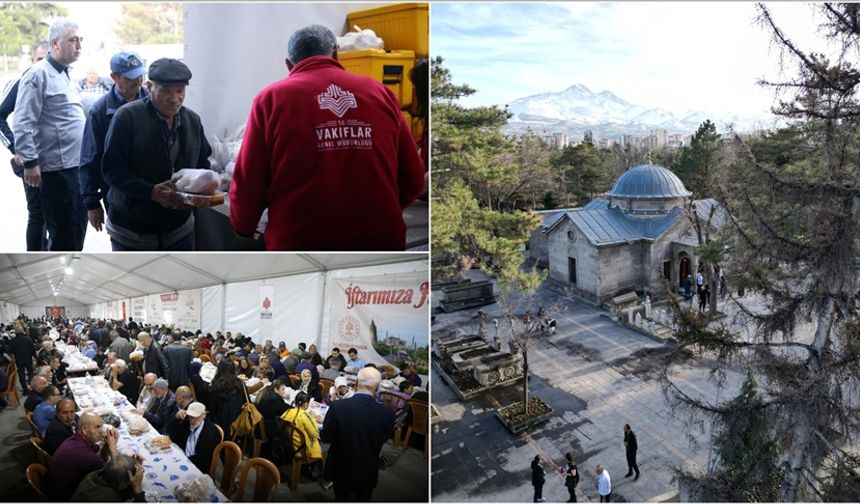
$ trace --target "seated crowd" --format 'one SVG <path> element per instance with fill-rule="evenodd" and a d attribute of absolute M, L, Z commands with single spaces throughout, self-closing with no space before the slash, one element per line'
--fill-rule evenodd
<path fill-rule="evenodd" d="M 289 464 L 293 457 L 306 457 L 313 462 L 304 466 L 307 475 L 333 483 L 337 500 L 366 500 L 376 484 L 376 472 L 358 480 L 351 467 L 367 453 L 360 453 L 369 438 L 376 449 L 374 471 L 378 468 L 379 448 L 392 437 L 396 428 L 412 425 L 411 400 L 430 401 L 411 360 L 399 365 L 365 363 L 353 347 L 344 354 L 336 347 L 324 359 L 313 344 L 298 343 L 292 350 L 282 340 L 276 348 L 270 339 L 259 345 L 243 334 L 190 332 L 161 326 L 143 326 L 133 321 L 30 319 L 22 316 L 0 334 L 0 392 L 8 386 L 8 372 L 17 372 L 25 398 L 23 405 L 41 435 L 43 449 L 54 457 L 46 475 L 46 496 L 52 500 L 122 501 L 142 499 L 142 459 L 117 453 L 118 431 L 103 427 L 103 418 L 89 411 L 79 412 L 69 382 L 69 371 L 60 348 L 74 347 L 98 366 L 92 374 L 101 375 L 156 431 L 169 437 L 201 472 L 208 475 L 214 449 L 223 439 L 231 439 L 234 424 L 248 402 L 253 402 L 262 417 L 263 442 L 259 454 L 277 465 Z M 379 386 L 384 379 L 395 385 L 396 404 L 385 400 Z M 313 402 L 330 406 L 324 421 L 310 408 Z M 211 380 L 200 375 L 209 364 L 217 368 Z M 329 444 L 324 471 L 322 442 Z"/>

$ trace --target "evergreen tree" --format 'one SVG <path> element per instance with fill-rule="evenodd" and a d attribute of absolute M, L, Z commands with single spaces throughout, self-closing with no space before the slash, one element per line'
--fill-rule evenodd
<path fill-rule="evenodd" d="M 714 172 L 717 167 L 719 152 L 722 146 L 721 136 L 717 133 L 715 125 L 707 119 L 697 130 L 693 136 L 689 146 L 684 146 L 675 158 L 671 166 L 676 175 L 681 179 L 687 189 L 693 192 L 696 198 L 706 198 L 713 197 L 715 193 L 714 180 Z"/>
<path fill-rule="evenodd" d="M 735 135 L 732 145 L 736 161 L 729 166 L 729 173 L 717 185 L 719 199 L 727 206 L 731 238 L 728 268 L 749 291 L 762 298 L 761 308 L 753 311 L 738 303 L 750 328 L 750 334 L 736 334 L 679 311 L 679 352 L 690 349 L 731 362 L 744 359 L 758 382 L 768 389 L 758 408 L 777 447 L 778 466 L 782 474 L 777 498 L 784 501 L 819 500 L 829 495 L 847 495 L 852 487 L 850 475 L 856 468 L 850 448 L 860 434 L 860 319 L 860 228 L 860 155 L 860 105 L 856 99 L 860 75 L 854 65 L 860 39 L 860 17 L 857 4 L 817 4 L 815 8 L 824 18 L 823 35 L 839 45 L 834 57 L 804 52 L 781 30 L 766 6 L 758 3 L 759 21 L 798 72 L 783 82 L 764 81 L 783 97 L 774 111 L 791 123 L 792 129 L 747 142 Z M 667 397 L 696 416 L 720 416 L 743 413 L 743 403 L 716 404 L 691 396 L 672 380 L 670 365 L 665 376 Z M 756 489 L 752 483 L 741 488 L 749 493 Z M 705 486 L 707 475 L 698 480 Z"/>

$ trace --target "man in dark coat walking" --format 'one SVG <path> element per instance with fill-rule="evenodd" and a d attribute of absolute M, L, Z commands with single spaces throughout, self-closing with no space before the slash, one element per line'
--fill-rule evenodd
<path fill-rule="evenodd" d="M 533 502 L 537 503 L 540 502 L 544 502 L 545 500 L 542 496 L 542 491 L 545 481 L 546 472 L 540 463 L 540 456 L 536 455 L 532 461 L 531 465 L 532 475 L 532 484 L 534 488 L 534 497 Z"/>
<path fill-rule="evenodd" d="M 180 330 L 175 330 L 168 338 L 168 344 L 163 350 L 164 355 L 168 363 L 169 371 L 168 381 L 171 390 L 175 390 L 182 385 L 187 385 L 189 378 L 188 374 L 189 368 L 193 358 L 193 350 L 189 347 L 182 344 Z"/>
<path fill-rule="evenodd" d="M 628 472 L 624 477 L 630 477 L 635 472 L 635 476 L 634 481 L 639 479 L 640 474 L 636 458 L 638 447 L 637 440 L 635 434 L 630 427 L 629 424 L 624 424 L 624 443 L 626 450 L 626 455 L 628 466 Z"/>
<path fill-rule="evenodd" d="M 16 326 L 16 334 L 11 343 L 11 350 L 15 357 L 15 361 L 18 372 L 18 379 L 21 385 L 24 395 L 29 395 L 28 385 L 33 377 L 33 357 L 35 353 L 35 347 L 32 339 L 29 337 L 21 326 Z"/>
<path fill-rule="evenodd" d="M 358 372 L 356 390 L 353 397 L 334 402 L 326 415 L 320 436 L 322 441 L 331 444 L 325 462 L 324 476 L 326 481 L 333 482 L 336 501 L 365 502 L 371 501 L 372 493 L 377 483 L 381 448 L 392 437 L 394 430 L 394 412 L 375 400 L 381 380 L 381 373 L 376 368 L 363 368 Z"/>

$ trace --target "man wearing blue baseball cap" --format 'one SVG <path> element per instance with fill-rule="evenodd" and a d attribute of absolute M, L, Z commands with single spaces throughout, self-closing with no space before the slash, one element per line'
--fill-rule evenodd
<path fill-rule="evenodd" d="M 81 191 L 89 222 L 96 231 L 102 230 L 108 205 L 107 192 L 109 187 L 102 174 L 102 160 L 108 128 L 116 111 L 125 104 L 147 96 L 148 92 L 142 85 L 145 69 L 141 57 L 133 52 L 122 51 L 113 55 L 110 62 L 111 72 L 110 76 L 114 83 L 110 91 L 95 102 L 89 111 L 85 127 L 81 150 L 79 175 Z M 100 203 L 104 199 L 104 209 Z"/>

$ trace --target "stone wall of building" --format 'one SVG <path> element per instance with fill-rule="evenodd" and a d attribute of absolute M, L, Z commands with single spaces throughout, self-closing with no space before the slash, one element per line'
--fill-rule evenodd
<path fill-rule="evenodd" d="M 547 266 L 548 262 L 549 248 L 549 243 L 547 235 L 543 232 L 543 228 L 539 226 L 532 231 L 528 243 L 528 256 L 536 261 L 540 266 Z"/>
<path fill-rule="evenodd" d="M 557 227 L 548 239 L 548 251 L 550 278 L 568 284 L 570 279 L 569 272 L 569 258 L 576 258 L 577 276 L 576 288 L 595 295 L 599 292 L 601 281 L 598 274 L 598 251 L 576 228 L 570 221 L 566 220 Z M 575 237 L 572 241 L 568 234 L 572 231 Z"/>
<path fill-rule="evenodd" d="M 662 200 L 646 200 L 611 197 L 609 206 L 612 208 L 619 208 L 623 211 L 628 212 L 667 212 L 674 208 L 683 207 L 687 204 L 685 198 L 681 198 Z"/>
<path fill-rule="evenodd" d="M 641 289 L 643 281 L 642 267 L 647 259 L 647 245 L 641 242 L 631 244 L 621 244 L 599 248 L 599 270 L 601 290 L 600 297 L 604 301 L 622 292 Z"/>

